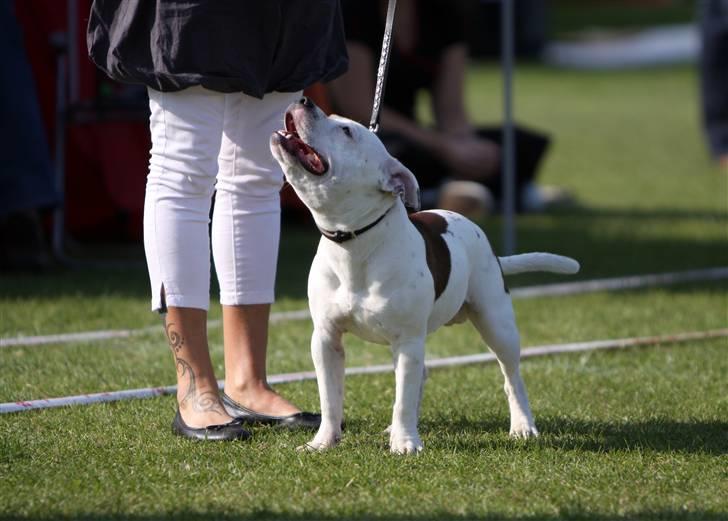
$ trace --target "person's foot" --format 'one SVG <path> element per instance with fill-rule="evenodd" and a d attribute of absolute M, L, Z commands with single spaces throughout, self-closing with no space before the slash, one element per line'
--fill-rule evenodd
<path fill-rule="evenodd" d="M 203 428 L 194 428 L 187 425 L 182 418 L 179 410 L 178 410 L 172 423 L 172 432 L 179 436 L 193 440 L 204 441 L 224 441 L 245 440 L 251 437 L 251 433 L 244 428 L 242 420 L 236 420 L 223 424 L 209 425 Z"/>
<path fill-rule="evenodd" d="M 234 420 L 225 410 L 218 392 L 216 388 L 207 390 L 199 390 L 192 395 L 188 394 L 184 395 L 178 394 L 179 412 L 184 423 L 191 428 L 204 428 L 211 425 L 219 425 L 226 424 Z"/>
<path fill-rule="evenodd" d="M 320 427 L 322 418 L 320 413 L 304 412 L 297 412 L 292 414 L 282 415 L 273 415 L 261 414 L 242 405 L 231 398 L 222 392 L 222 401 L 228 413 L 243 424 L 249 424 L 273 426 L 291 429 L 306 429 L 315 430 Z"/>
<path fill-rule="evenodd" d="M 724 171 L 728 172 L 728 153 L 721 155 L 718 159 L 718 163 L 721 169 Z"/>
<path fill-rule="evenodd" d="M 494 199 L 488 188 L 477 182 L 460 180 L 446 182 L 440 190 L 437 208 L 448 210 L 458 213 L 472 220 L 481 219 L 492 212 L 494 205 Z"/>
<path fill-rule="evenodd" d="M 184 409 L 181 406 L 179 412 L 185 424 L 190 427 L 195 429 L 207 427 L 211 425 L 222 425 L 230 422 L 234 419 L 223 409 L 222 402 L 219 402 L 219 405 L 222 410 L 208 411 L 198 411 L 190 408 Z"/>
<path fill-rule="evenodd" d="M 529 183 L 521 190 L 521 209 L 523 212 L 532 213 L 540 212 L 555 208 L 568 206 L 574 203 L 574 198 L 568 191 L 560 187 L 552 186 L 538 185 L 534 183 Z"/>
<path fill-rule="evenodd" d="M 241 389 L 225 385 L 225 392 L 231 399 L 246 408 L 264 415 L 275 416 L 287 416 L 301 412 L 301 410 L 286 399 L 281 396 L 268 385 L 263 385 L 251 386 Z"/>

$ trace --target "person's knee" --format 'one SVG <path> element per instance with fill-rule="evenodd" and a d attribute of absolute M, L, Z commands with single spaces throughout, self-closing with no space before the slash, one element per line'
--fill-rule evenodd
<path fill-rule="evenodd" d="M 280 207 L 280 191 L 283 185 L 283 178 L 281 174 L 263 170 L 254 170 L 239 174 L 231 178 L 219 178 L 216 186 L 219 197 L 228 195 L 235 199 L 240 207 L 254 212 L 258 210 L 267 211 Z"/>
<path fill-rule="evenodd" d="M 215 177 L 189 170 L 186 174 L 180 171 L 173 171 L 168 168 L 161 169 L 152 167 L 147 178 L 147 190 L 153 190 L 161 195 L 172 197 L 177 196 L 195 198 L 210 198 L 215 188 Z"/>

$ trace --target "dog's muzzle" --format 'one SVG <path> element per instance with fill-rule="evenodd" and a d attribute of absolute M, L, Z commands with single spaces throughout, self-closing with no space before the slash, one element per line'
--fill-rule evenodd
<path fill-rule="evenodd" d="M 297 130 L 293 116 L 291 112 L 285 113 L 285 129 L 277 131 L 279 138 L 279 142 L 285 151 L 292 156 L 296 158 L 303 168 L 311 174 L 319 176 L 323 175 L 328 171 L 329 166 L 326 160 L 311 146 L 305 142 L 300 136 Z"/>

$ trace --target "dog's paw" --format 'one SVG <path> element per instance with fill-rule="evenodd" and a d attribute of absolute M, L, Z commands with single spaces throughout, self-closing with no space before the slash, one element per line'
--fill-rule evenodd
<path fill-rule="evenodd" d="M 326 435 L 320 436 L 317 434 L 311 441 L 296 448 L 298 452 L 322 452 L 332 448 L 339 444 L 340 440 L 340 435 Z"/>
<path fill-rule="evenodd" d="M 510 436 L 517 439 L 527 439 L 529 438 L 538 437 L 539 433 L 536 427 L 533 423 L 529 423 L 523 422 L 511 426 L 510 431 Z"/>
<path fill-rule="evenodd" d="M 419 454 L 424 448 L 423 444 L 418 435 L 396 435 L 392 434 L 390 437 L 390 452 L 394 454 L 406 455 L 409 454 Z"/>

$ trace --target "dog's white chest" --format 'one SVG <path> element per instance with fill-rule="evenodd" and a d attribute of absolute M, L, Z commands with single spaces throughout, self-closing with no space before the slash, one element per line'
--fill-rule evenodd
<path fill-rule="evenodd" d="M 376 277 L 374 283 L 369 282 L 363 286 L 351 287 L 345 283 L 341 284 L 333 294 L 334 298 L 328 304 L 327 317 L 341 330 L 355 335 L 365 340 L 380 344 L 389 344 L 401 335 L 403 330 L 409 330 L 418 325 L 422 319 L 413 319 L 427 314 L 430 307 L 426 304 L 433 296 L 427 285 L 422 283 L 418 274 L 407 273 L 406 278 L 400 276 L 382 281 Z"/>
<path fill-rule="evenodd" d="M 347 315 L 341 319 L 341 323 L 346 331 L 364 340 L 379 344 L 389 344 L 395 332 L 392 327 L 391 321 L 387 319 L 388 314 L 386 309 L 386 305 L 382 306 L 378 299 L 366 298 L 355 300 L 352 304 Z"/>

